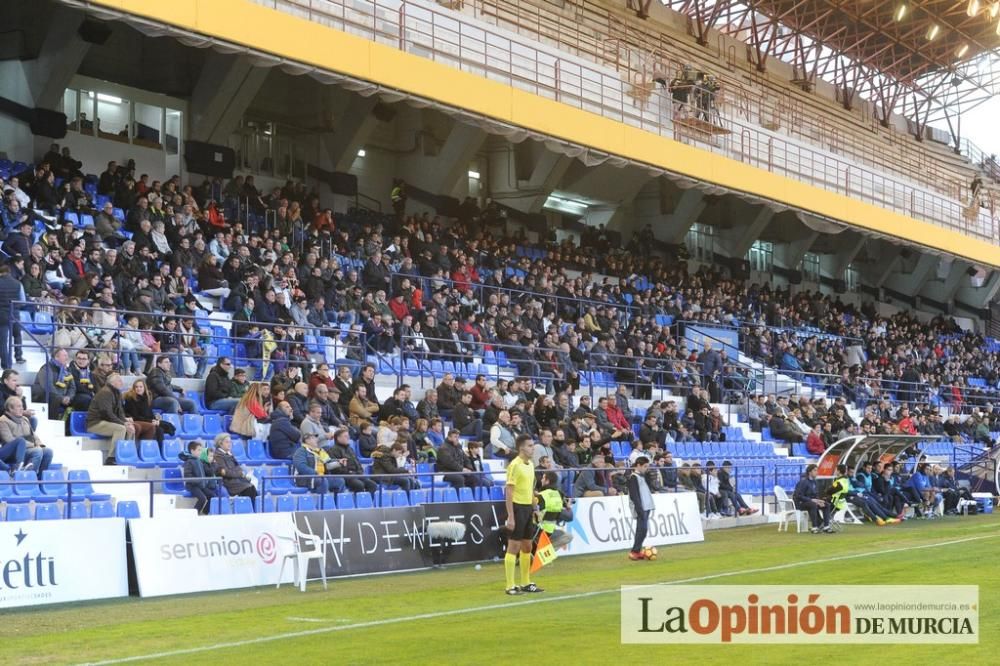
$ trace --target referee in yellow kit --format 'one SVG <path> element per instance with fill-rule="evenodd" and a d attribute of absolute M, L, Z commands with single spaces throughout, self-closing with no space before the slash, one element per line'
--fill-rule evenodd
<path fill-rule="evenodd" d="M 508 532 L 507 552 L 504 560 L 506 580 L 506 595 L 520 595 L 526 593 L 540 593 L 544 590 L 530 581 L 532 542 L 535 533 L 534 514 L 535 497 L 534 490 L 535 480 L 533 458 L 534 441 L 530 435 L 519 435 L 515 441 L 517 456 L 508 464 L 505 489 L 506 519 L 505 527 Z M 515 585 L 515 568 L 520 557 L 520 586 Z"/>

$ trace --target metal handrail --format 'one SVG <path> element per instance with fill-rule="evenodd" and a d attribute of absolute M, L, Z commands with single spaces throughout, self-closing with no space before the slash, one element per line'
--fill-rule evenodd
<path fill-rule="evenodd" d="M 612 76 L 600 68 L 539 48 L 537 39 L 516 39 L 490 32 L 488 40 L 482 29 L 461 20 L 454 12 L 405 1 L 376 0 L 365 4 L 371 6 L 371 12 L 360 12 L 354 4 L 349 8 L 338 0 L 332 0 L 318 7 L 311 1 L 307 7 L 290 0 L 258 0 L 261 4 L 319 18 L 352 33 L 470 71 L 657 134 L 675 136 L 706 149 L 745 162 L 746 158 L 728 137 L 676 136 L 678 126 L 662 108 L 670 103 L 661 97 L 655 113 L 631 101 L 634 83 L 616 74 Z M 903 180 L 885 176 L 886 167 L 868 168 L 729 118 L 726 122 L 738 136 L 743 129 L 749 130 L 755 154 L 769 154 L 768 171 L 791 177 L 819 188 L 840 193 L 910 217 L 957 230 L 965 235 L 992 242 L 999 236 L 997 220 L 979 210 L 970 211 L 964 202 L 922 190 Z"/>

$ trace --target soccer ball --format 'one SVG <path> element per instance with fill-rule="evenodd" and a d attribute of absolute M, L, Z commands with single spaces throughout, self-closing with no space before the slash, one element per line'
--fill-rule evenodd
<path fill-rule="evenodd" d="M 642 552 L 647 560 L 656 560 L 658 552 L 655 547 L 648 547 L 644 548 Z"/>

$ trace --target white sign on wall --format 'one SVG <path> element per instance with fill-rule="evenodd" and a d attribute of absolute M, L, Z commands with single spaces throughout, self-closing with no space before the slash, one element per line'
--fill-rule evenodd
<path fill-rule="evenodd" d="M 117 518 L 101 519 L 10 522 L 0 523 L 0 608 L 11 608 L 76 601 L 128 596 L 126 560 L 125 520 Z"/>
<path fill-rule="evenodd" d="M 565 551 L 560 551 L 560 555 L 570 555 L 630 549 L 636 532 L 629 497 L 622 495 L 604 497 L 579 498 L 574 505 L 574 520 L 562 528 L 575 537 Z M 655 507 L 649 518 L 648 535 L 644 542 L 645 546 L 661 546 L 704 541 L 704 537 L 697 498 L 693 492 L 678 493 L 658 493 L 653 495 Z"/>
<path fill-rule="evenodd" d="M 150 519 L 130 520 L 129 525 L 140 596 L 145 597 L 194 592 L 250 587 L 276 584 L 284 553 L 291 548 L 290 542 L 284 539 L 293 535 L 293 513 L 267 513 L 211 516 L 203 516 L 193 520 L 187 515 L 180 516 L 166 515 Z M 285 569 L 282 582 L 291 582 L 292 568 L 290 563 Z"/>

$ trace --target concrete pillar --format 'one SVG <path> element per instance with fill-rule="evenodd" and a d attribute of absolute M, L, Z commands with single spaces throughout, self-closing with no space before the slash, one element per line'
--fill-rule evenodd
<path fill-rule="evenodd" d="M 27 73 L 35 106 L 50 109 L 60 108 L 65 90 L 78 69 L 91 45 L 79 36 L 78 30 L 84 19 L 84 14 L 64 7 L 56 10 L 51 18 L 46 21 L 47 28 L 42 47 L 36 59 L 27 63 Z"/>
<path fill-rule="evenodd" d="M 744 258 L 754 242 L 759 238 L 775 215 L 774 210 L 767 206 L 759 206 L 755 215 L 747 224 L 734 227 L 723 235 L 722 244 L 732 258 Z"/>
<path fill-rule="evenodd" d="M 937 267 L 938 259 L 935 255 L 922 254 L 918 259 L 913 271 L 908 273 L 895 272 L 885 281 L 885 287 L 899 293 L 912 297 L 918 295 Z"/>
<path fill-rule="evenodd" d="M 805 255 L 819 236 L 818 232 L 806 230 L 806 235 L 796 240 L 791 241 L 775 248 L 775 261 L 780 265 L 789 270 L 797 270 L 800 266 Z"/>
<path fill-rule="evenodd" d="M 237 127 L 245 112 L 263 85 L 270 69 L 253 66 L 247 57 L 211 52 L 207 57 L 191 96 L 189 134 L 192 139 L 215 144 L 225 144 Z"/>
<path fill-rule="evenodd" d="M 370 137 L 379 120 L 371 113 L 377 102 L 376 96 L 366 97 L 351 94 L 345 108 L 338 114 L 333 132 L 324 135 L 322 140 L 330 170 L 344 172 L 349 170 L 357 156 L 358 151 Z"/>

